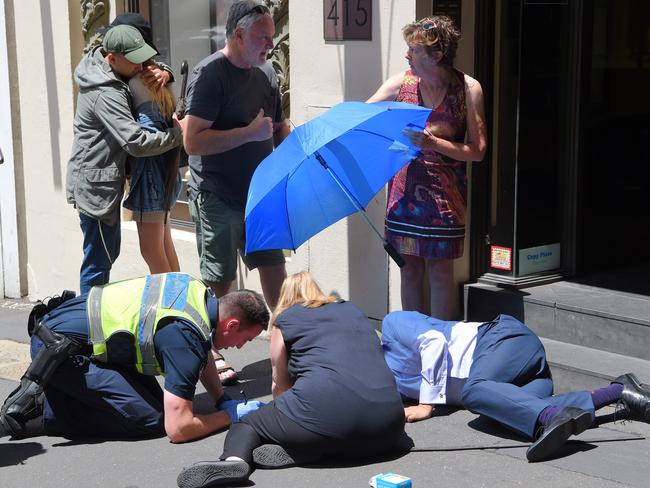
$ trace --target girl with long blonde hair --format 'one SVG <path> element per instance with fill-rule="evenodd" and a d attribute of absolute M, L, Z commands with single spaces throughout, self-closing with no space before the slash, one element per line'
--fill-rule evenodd
<path fill-rule="evenodd" d="M 171 227 L 169 219 L 170 212 L 180 193 L 181 182 L 178 167 L 179 148 L 158 156 L 130 159 L 129 195 L 124 202 L 124 207 L 131 211 L 130 220 L 134 220 L 137 226 L 141 253 L 152 274 L 179 271 L 180 266 L 171 235 Z M 176 101 L 173 93 L 167 85 L 146 84 L 143 79 L 150 67 L 156 66 L 151 59 L 145 63 L 143 72 L 133 77 L 129 82 L 137 115 L 137 120 L 143 128 L 152 131 L 164 130 L 168 127 L 173 126 L 172 117 L 175 109 Z"/>

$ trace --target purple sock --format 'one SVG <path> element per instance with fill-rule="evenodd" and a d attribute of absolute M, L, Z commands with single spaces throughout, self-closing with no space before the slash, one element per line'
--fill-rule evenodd
<path fill-rule="evenodd" d="M 621 399 L 623 389 L 623 385 L 618 383 L 613 383 L 608 386 L 598 389 L 592 392 L 591 393 L 593 403 L 596 410 L 602 407 L 610 404 L 616 402 Z"/>
<path fill-rule="evenodd" d="M 548 406 L 543 409 L 540 413 L 538 417 L 538 423 L 542 425 L 547 425 L 553 416 L 555 416 L 562 408 L 558 406 Z"/>

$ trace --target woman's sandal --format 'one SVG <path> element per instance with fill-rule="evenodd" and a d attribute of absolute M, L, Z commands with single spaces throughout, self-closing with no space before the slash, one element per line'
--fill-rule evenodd
<path fill-rule="evenodd" d="M 238 382 L 238 377 L 236 372 L 225 360 L 223 356 L 219 353 L 213 350 L 213 355 L 215 359 L 215 364 L 220 381 L 222 385 L 227 386 L 235 384 Z"/>

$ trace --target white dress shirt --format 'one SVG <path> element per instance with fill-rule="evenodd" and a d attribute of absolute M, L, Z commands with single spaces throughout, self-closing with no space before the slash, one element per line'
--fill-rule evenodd
<path fill-rule="evenodd" d="M 470 369 L 480 322 L 448 322 L 435 319 L 416 312 L 393 312 L 385 317 L 382 327 L 382 343 L 386 360 L 395 377 L 399 391 L 403 396 L 415 399 L 424 404 L 440 404 L 461 405 L 461 392 Z"/>

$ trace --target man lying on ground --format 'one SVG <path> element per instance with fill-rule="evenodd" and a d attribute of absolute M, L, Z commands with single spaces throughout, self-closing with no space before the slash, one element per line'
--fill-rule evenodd
<path fill-rule="evenodd" d="M 405 408 L 405 418 L 408 423 L 430 418 L 436 405 L 442 404 L 462 406 L 470 411 L 493 419 L 510 429 L 533 440 L 526 454 L 530 463 L 554 456 L 570 436 L 579 434 L 591 426 L 595 418 L 595 410 L 612 403 L 621 402 L 630 416 L 647 422 L 650 421 L 650 391 L 642 386 L 636 376 L 631 373 L 619 376 L 610 385 L 592 392 L 584 391 L 553 395 L 553 382 L 543 346 L 538 337 L 523 323 L 507 315 L 501 315 L 489 323 L 443 321 L 414 312 L 394 312 L 384 318 L 382 326 L 382 343 L 385 358 L 396 379 L 398 389 L 403 397 L 418 400 L 419 404 Z"/>

